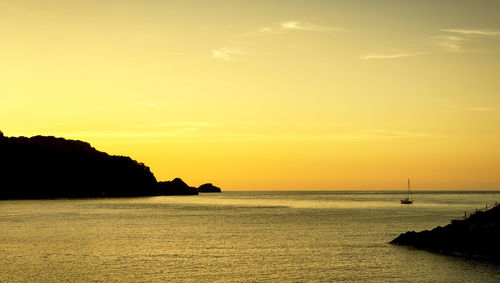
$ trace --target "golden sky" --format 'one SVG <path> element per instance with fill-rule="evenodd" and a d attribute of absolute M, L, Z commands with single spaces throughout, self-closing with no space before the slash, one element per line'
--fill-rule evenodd
<path fill-rule="evenodd" d="M 150 166 L 159 181 L 180 177 L 193 186 L 212 181 L 226 190 L 247 189 L 405 189 L 407 177 L 412 179 L 416 189 L 500 189 L 500 1 L 420 0 L 272 1 L 224 0 L 196 1 L 124 0 L 50 1 L 0 0 L 0 129 L 8 136 L 51 135 L 88 141 L 98 149 L 112 154 L 127 155 Z"/>

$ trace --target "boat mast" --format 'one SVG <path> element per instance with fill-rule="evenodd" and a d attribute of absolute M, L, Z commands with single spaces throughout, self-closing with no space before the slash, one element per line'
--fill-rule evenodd
<path fill-rule="evenodd" d="M 408 199 L 412 198 L 411 197 L 410 181 L 410 180 L 408 177 Z"/>

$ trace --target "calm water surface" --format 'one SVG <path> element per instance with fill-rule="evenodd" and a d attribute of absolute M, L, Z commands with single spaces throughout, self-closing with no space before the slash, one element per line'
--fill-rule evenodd
<path fill-rule="evenodd" d="M 449 192 L 416 193 L 414 205 L 401 205 L 402 192 L 225 192 L 221 194 L 203 194 L 199 196 L 181 196 L 109 199 L 0 201 L 0 282 L 117 281 L 137 282 L 152 281 L 300 281 L 351 281 L 500 282 L 500 265 L 491 263 L 435 254 L 410 248 L 388 245 L 389 241 L 404 231 L 428 229 L 448 224 L 451 219 L 463 215 L 464 210 L 482 208 L 485 204 L 500 200 L 500 192 L 479 193 Z"/>

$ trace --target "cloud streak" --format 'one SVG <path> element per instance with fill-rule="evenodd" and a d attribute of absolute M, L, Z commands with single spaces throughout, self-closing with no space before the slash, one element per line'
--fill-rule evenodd
<path fill-rule="evenodd" d="M 464 35 L 470 35 L 489 36 L 495 36 L 500 35 L 500 31 L 492 30 L 487 30 L 469 29 L 442 29 L 439 31 L 450 33 L 452 33 Z"/>
<path fill-rule="evenodd" d="M 441 51 L 411 52 L 388 53 L 390 54 L 379 53 L 360 56 L 360 60 L 370 60 L 393 59 L 416 56 L 423 55 L 434 54 L 440 52 L 454 53 L 477 52 L 485 51 L 481 49 L 472 49 L 469 44 L 472 43 L 491 38 L 500 37 L 500 30 L 486 29 L 456 29 L 450 28 L 448 29 L 439 29 L 439 35 L 432 37 L 434 43 L 440 47 Z"/>
<path fill-rule="evenodd" d="M 446 50 L 446 51 L 456 53 L 463 52 L 464 50 L 464 46 L 463 48 L 464 42 L 467 40 L 463 37 L 454 35 L 448 35 L 444 36 L 441 36 L 437 37 L 438 41 L 437 44 Z"/>
<path fill-rule="evenodd" d="M 500 31 L 496 30 L 476 29 L 440 29 L 439 31 L 445 34 L 436 37 L 437 39 L 437 44 L 442 47 L 445 51 L 455 53 L 461 53 L 465 52 L 478 51 L 478 50 L 467 49 L 466 44 L 474 38 L 480 38 L 478 37 L 487 38 L 495 37 L 500 35 Z"/>
<path fill-rule="evenodd" d="M 225 61 L 239 61 L 244 60 L 251 56 L 256 56 L 267 55 L 269 54 L 261 53 L 254 53 L 239 49 L 235 48 L 224 47 L 217 49 L 215 49 L 211 50 L 212 54 L 211 58 L 218 59 Z"/>
<path fill-rule="evenodd" d="M 308 32 L 306 31 L 315 32 L 325 33 L 334 32 L 349 32 L 350 30 L 348 29 L 337 27 L 326 26 L 315 24 L 309 22 L 305 22 L 293 20 L 288 21 L 280 22 L 274 24 L 270 26 L 261 27 L 258 31 L 244 34 L 245 35 L 271 34 L 284 34 L 284 33 L 301 31 Z"/>
<path fill-rule="evenodd" d="M 318 25 L 306 22 L 292 21 L 285 21 L 287 22 L 282 22 L 278 25 L 282 30 L 289 31 L 310 31 L 321 32 L 340 31 L 348 31 L 347 29 L 332 27 Z"/>
<path fill-rule="evenodd" d="M 221 49 L 215 50 L 211 50 L 212 54 L 212 58 L 218 59 L 226 61 L 231 61 L 232 59 L 232 58 L 229 52 L 223 48 Z"/>
<path fill-rule="evenodd" d="M 427 53 L 421 52 L 418 52 L 414 53 L 407 53 L 387 54 L 375 54 L 365 55 L 360 57 L 361 60 L 370 60 L 389 59 L 393 59 L 407 57 L 417 56 L 421 55 L 425 55 Z"/>

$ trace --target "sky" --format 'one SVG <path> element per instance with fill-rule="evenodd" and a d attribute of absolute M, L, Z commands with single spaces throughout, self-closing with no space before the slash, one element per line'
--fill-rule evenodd
<path fill-rule="evenodd" d="M 411 179 L 416 190 L 500 190 L 500 1 L 425 0 L 267 1 L 213 0 L 209 1 L 111 0 L 43 0 L 0 0 L 0 128 L 6 136 L 48 135 L 88 141 L 99 150 L 118 155 L 127 155 L 149 166 L 159 181 L 180 177 L 193 187 L 209 181 L 227 190 L 340 190 L 405 189 L 407 177 Z"/>

